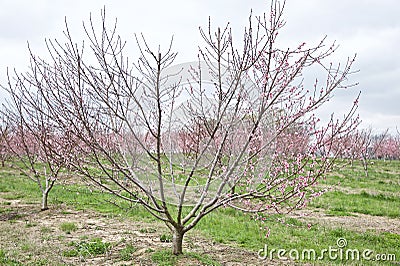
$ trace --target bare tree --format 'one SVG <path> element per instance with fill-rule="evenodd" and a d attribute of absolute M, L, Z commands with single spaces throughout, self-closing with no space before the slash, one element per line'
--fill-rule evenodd
<path fill-rule="evenodd" d="M 48 196 L 55 183 L 60 176 L 61 171 L 67 166 L 72 154 L 72 142 L 66 131 L 62 131 L 55 127 L 50 120 L 43 103 L 42 98 L 35 94 L 17 78 L 13 87 L 10 80 L 8 87 L 2 87 L 9 92 L 10 98 L 8 104 L 4 105 L 2 113 L 6 121 L 8 132 L 4 139 L 4 148 L 10 156 L 16 157 L 12 166 L 16 167 L 37 184 L 42 194 L 41 209 L 43 211 L 48 209 Z"/>
<path fill-rule="evenodd" d="M 47 45 L 52 59 L 46 61 L 31 53 L 31 71 L 18 78 L 31 85 L 40 99 L 46 118 L 62 130 L 69 130 L 80 148 L 70 167 L 110 193 L 125 200 L 139 203 L 152 215 L 166 224 L 173 234 L 173 254 L 181 254 L 184 234 L 196 226 L 203 217 L 221 207 L 228 206 L 253 213 L 275 210 L 281 212 L 304 207 L 310 199 L 321 194 L 312 187 L 333 166 L 334 158 L 317 157 L 318 148 L 338 136 L 351 132 L 358 122 L 352 119 L 357 104 L 349 108 L 348 114 L 339 120 L 332 118 L 327 125 L 321 126 L 313 113 L 331 97 L 334 90 L 344 86 L 354 60 L 349 58 L 344 65 L 325 64 L 325 59 L 335 51 L 336 45 L 325 46 L 325 39 L 308 49 L 304 43 L 295 48 L 282 50 L 275 46 L 278 32 L 285 25 L 281 15 L 285 6 L 278 1 L 272 1 L 270 13 L 257 17 L 251 16 L 240 45 L 234 44 L 230 27 L 212 29 L 211 20 L 206 30 L 200 29 L 205 45 L 199 48 L 199 61 L 188 70 L 173 68 L 177 54 L 172 51 L 172 42 L 166 51 L 150 48 L 143 35 L 134 35 L 140 56 L 133 63 L 125 54 L 125 43 L 117 33 L 116 24 L 108 29 L 104 11 L 101 24 L 98 28 L 92 20 L 84 26 L 89 42 L 89 50 L 83 44 L 78 46 L 66 30 L 66 43 L 48 40 Z M 303 133 L 306 128 L 309 132 L 307 149 L 302 148 L 301 152 L 283 153 L 276 148 L 285 132 L 294 124 Z M 182 156 L 176 136 L 183 130 L 193 129 L 193 118 L 202 130 L 201 137 L 196 143 L 196 156 Z M 327 76 L 323 83 L 316 82 L 309 90 L 302 84 L 302 74 L 309 66 L 319 66 Z"/>
<path fill-rule="evenodd" d="M 7 143 L 10 136 L 10 129 L 8 124 L 7 124 L 4 120 L 0 126 L 0 155 L 1 167 L 5 167 L 5 165 L 6 161 L 10 159 L 11 155 L 11 153 L 8 147 Z"/>

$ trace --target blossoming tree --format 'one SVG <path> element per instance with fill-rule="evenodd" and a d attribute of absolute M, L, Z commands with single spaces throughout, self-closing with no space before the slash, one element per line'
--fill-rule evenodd
<path fill-rule="evenodd" d="M 150 48 L 143 35 L 134 35 L 140 57 L 133 60 L 126 55 L 125 43 L 117 33 L 116 24 L 108 29 L 104 11 L 98 28 L 92 19 L 85 27 L 89 44 L 77 45 L 66 29 L 66 42 L 47 41 L 51 60 L 41 59 L 31 52 L 32 69 L 28 74 L 20 75 L 20 79 L 29 84 L 44 104 L 43 113 L 57 128 L 70 131 L 81 148 L 80 155 L 70 162 L 70 167 L 110 193 L 125 200 L 139 203 L 152 215 L 166 224 L 173 234 L 173 254 L 181 254 L 184 235 L 196 226 L 202 218 L 221 207 L 230 207 L 253 213 L 269 211 L 287 211 L 304 207 L 310 199 L 320 194 L 313 186 L 334 164 L 334 159 L 318 155 L 320 147 L 334 141 L 337 137 L 351 133 L 358 123 L 353 117 L 357 106 L 350 104 L 348 113 L 340 119 L 332 118 L 326 125 L 321 125 L 314 113 L 331 98 L 337 88 L 352 86 L 344 83 L 351 73 L 352 57 L 344 63 L 336 65 L 326 60 L 336 49 L 335 45 L 326 45 L 325 39 L 315 45 L 307 46 L 304 42 L 292 49 L 277 48 L 278 33 L 284 25 L 283 16 L 284 3 L 272 1 L 269 13 L 259 17 L 250 16 L 249 25 L 245 30 L 240 44 L 235 43 L 229 26 L 214 29 L 210 21 L 207 29 L 199 29 L 205 44 L 199 48 L 198 62 L 186 70 L 169 71 L 177 56 L 170 45 L 166 50 Z M 302 83 L 302 76 L 310 66 L 319 67 L 325 74 L 325 79 L 310 86 Z M 301 146 L 295 148 L 298 139 Z M 191 153 L 196 156 L 184 156 Z"/>

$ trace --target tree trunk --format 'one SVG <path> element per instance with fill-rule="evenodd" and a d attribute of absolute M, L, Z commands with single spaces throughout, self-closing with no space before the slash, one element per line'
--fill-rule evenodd
<path fill-rule="evenodd" d="M 173 254 L 175 255 L 179 255 L 183 254 L 182 246 L 183 242 L 183 239 L 184 233 L 182 229 L 175 229 L 173 233 Z"/>
<path fill-rule="evenodd" d="M 42 195 L 42 204 L 41 211 L 49 210 L 48 209 L 48 192 L 43 192 Z"/>
<path fill-rule="evenodd" d="M 363 165 L 365 173 L 365 176 L 368 177 L 368 163 L 366 159 L 364 160 L 363 161 Z"/>

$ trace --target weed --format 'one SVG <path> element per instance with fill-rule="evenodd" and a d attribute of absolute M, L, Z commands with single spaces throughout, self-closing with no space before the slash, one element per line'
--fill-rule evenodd
<path fill-rule="evenodd" d="M 60 224 L 60 229 L 66 233 L 67 234 L 71 234 L 69 233 L 76 231 L 77 229 L 77 225 L 76 227 L 75 223 L 69 222 L 64 222 Z"/>
<path fill-rule="evenodd" d="M 25 227 L 30 228 L 30 227 L 34 227 L 38 225 L 38 223 L 34 222 L 26 221 Z"/>
<path fill-rule="evenodd" d="M 168 243 L 172 242 L 172 235 L 168 234 L 162 234 L 160 237 L 160 241 L 163 242 Z"/>
<path fill-rule="evenodd" d="M 119 255 L 120 259 L 124 261 L 128 261 L 132 259 L 133 253 L 138 249 L 129 243 L 126 247 L 121 250 L 120 251 Z"/>
<path fill-rule="evenodd" d="M 138 231 L 141 233 L 155 233 L 156 231 L 156 229 L 154 228 L 142 228 Z"/>
<path fill-rule="evenodd" d="M 21 249 L 22 251 L 27 252 L 31 250 L 32 248 L 31 244 L 26 242 L 22 244 Z"/>
<path fill-rule="evenodd" d="M 40 232 L 44 234 L 45 234 L 53 232 L 54 231 L 50 228 L 45 226 L 43 226 L 40 228 Z"/>
<path fill-rule="evenodd" d="M 30 265 L 38 266 L 41 266 L 52 265 L 48 259 L 37 259 L 31 264 Z"/>
<path fill-rule="evenodd" d="M 49 235 L 45 235 L 47 236 L 42 236 L 41 239 L 43 242 L 46 242 L 51 240 L 53 238 Z"/>
<path fill-rule="evenodd" d="M 18 266 L 22 265 L 22 264 L 15 260 L 8 258 L 6 251 L 5 251 L 2 249 L 0 249 L 0 265 L 11 266 Z"/>
<path fill-rule="evenodd" d="M 94 238 L 89 241 L 80 241 L 79 243 L 73 242 L 71 242 L 68 244 L 74 248 L 63 252 L 63 256 L 68 257 L 74 257 L 78 256 L 83 257 L 94 256 L 104 254 L 110 249 L 111 245 L 111 243 L 106 243 L 101 240 L 101 238 Z"/>
<path fill-rule="evenodd" d="M 69 250 L 63 251 L 62 255 L 65 257 L 77 257 L 79 255 L 79 251 L 75 249 L 73 249 Z"/>
<path fill-rule="evenodd" d="M 89 238 L 89 236 L 85 235 L 83 235 L 78 238 L 81 240 L 88 240 Z"/>

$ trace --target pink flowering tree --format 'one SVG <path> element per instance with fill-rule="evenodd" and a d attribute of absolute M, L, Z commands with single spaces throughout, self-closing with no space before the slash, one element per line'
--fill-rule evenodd
<path fill-rule="evenodd" d="M 188 128 L 183 128 L 178 131 L 176 136 L 179 149 L 182 154 L 190 158 L 192 157 L 196 158 L 198 156 L 201 149 L 202 142 L 207 133 L 207 129 L 203 125 L 202 123 L 198 123 L 195 118 Z"/>
<path fill-rule="evenodd" d="M 356 146 L 359 151 L 360 159 L 362 163 L 366 177 L 368 177 L 369 163 L 372 158 L 376 158 L 377 152 L 381 147 L 385 140 L 387 136 L 388 130 L 381 134 L 377 135 L 373 134 L 372 128 L 367 128 L 369 129 L 364 129 L 358 132 L 359 137 Z"/>
<path fill-rule="evenodd" d="M 352 135 L 343 136 L 332 143 L 332 146 L 326 147 L 322 147 L 323 149 L 322 153 L 323 152 L 325 155 L 325 150 L 327 149 L 337 157 L 348 159 L 352 162 L 355 158 L 358 158 L 358 153 L 355 148 L 354 144 L 356 139 L 357 134 L 350 134 Z"/>
<path fill-rule="evenodd" d="M 342 136 L 329 146 L 330 151 L 338 157 L 348 159 L 352 166 L 354 161 L 360 160 L 364 169 L 365 175 L 368 176 L 369 165 L 371 159 L 375 159 L 388 158 L 394 155 L 395 146 L 395 142 L 388 134 L 388 130 L 380 134 L 374 134 L 372 128 L 366 128 L 368 129 L 357 130 L 348 135 Z"/>
<path fill-rule="evenodd" d="M 52 60 L 43 60 L 31 52 L 32 69 L 29 73 L 19 75 L 19 79 L 28 84 L 44 104 L 42 113 L 57 129 L 70 131 L 81 153 L 70 162 L 71 169 L 86 177 L 106 191 L 124 200 L 138 203 L 152 215 L 166 224 L 173 234 L 173 254 L 182 254 L 184 235 L 195 227 L 205 216 L 221 207 L 230 207 L 252 213 L 256 213 L 274 210 L 283 212 L 304 207 L 307 202 L 321 193 L 314 186 L 334 165 L 335 157 L 319 156 L 321 147 L 354 130 L 359 121 L 353 118 L 357 103 L 350 103 L 348 113 L 341 119 L 332 118 L 327 124 L 321 124 L 314 113 L 331 98 L 336 89 L 352 85 L 345 83 L 351 73 L 353 57 L 341 64 L 329 63 L 328 58 L 336 49 L 335 45 L 327 45 L 325 39 L 313 45 L 301 44 L 291 49 L 277 47 L 278 34 L 284 25 L 283 15 L 284 3 L 272 1 L 269 13 L 259 17 L 250 16 L 249 25 L 244 31 L 241 44 L 235 43 L 229 26 L 214 29 L 210 22 L 207 29 L 199 29 L 205 44 L 199 50 L 198 62 L 187 68 L 172 68 L 177 55 L 170 46 L 165 50 L 151 48 L 142 35 L 136 35 L 135 41 L 140 56 L 132 60 L 126 56 L 125 43 L 117 33 L 115 24 L 108 30 L 104 12 L 98 29 L 92 18 L 85 28 L 90 46 L 77 45 L 66 29 L 66 41 L 47 41 Z M 325 74 L 312 85 L 302 84 L 303 75 L 308 75 L 307 69 L 312 66 L 318 68 Z M 111 136 L 110 141 L 100 141 L 98 136 Z M 196 156 L 183 156 L 188 153 Z"/>
<path fill-rule="evenodd" d="M 381 141 L 379 141 L 379 136 L 377 141 L 374 142 L 375 158 L 389 160 L 396 160 L 400 159 L 400 138 L 395 136 L 390 135 L 386 135 L 388 136 Z"/>

